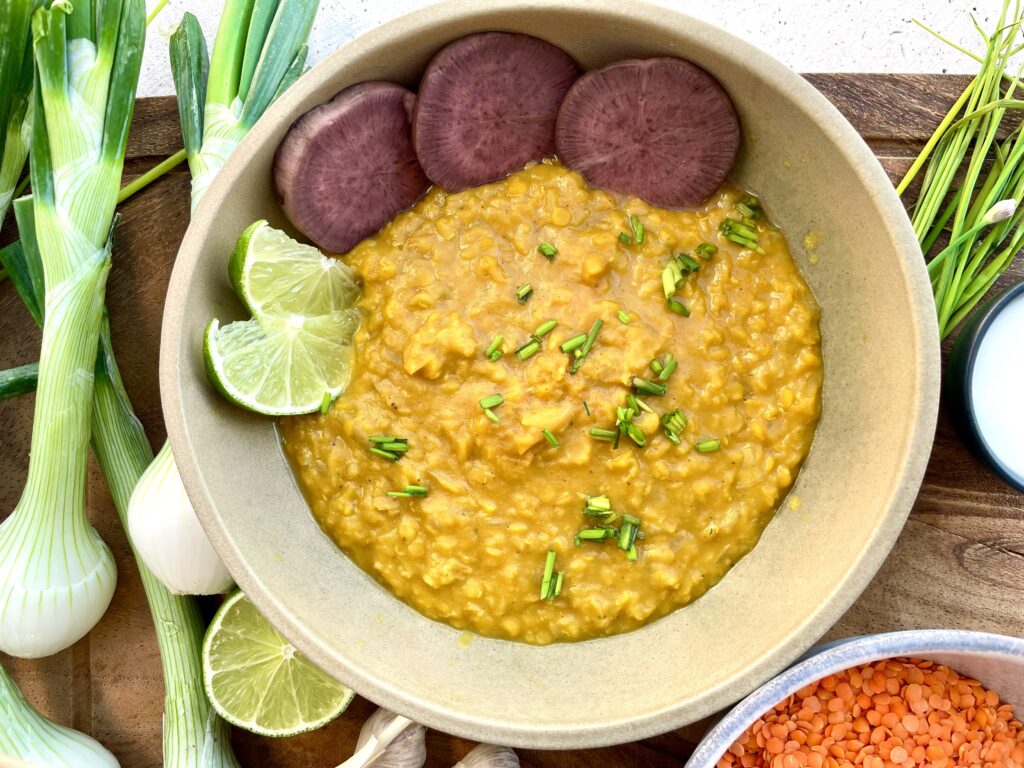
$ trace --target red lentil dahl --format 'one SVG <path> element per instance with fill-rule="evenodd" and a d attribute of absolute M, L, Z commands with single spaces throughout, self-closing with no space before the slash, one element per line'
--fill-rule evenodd
<path fill-rule="evenodd" d="M 1024 727 L 996 693 L 942 665 L 920 660 L 890 659 L 832 674 L 794 693 L 754 723 L 718 762 L 718 768 L 844 768 L 852 765 L 867 768 L 950 768 L 957 766 L 984 768 L 1021 768 L 1024 764 Z"/>

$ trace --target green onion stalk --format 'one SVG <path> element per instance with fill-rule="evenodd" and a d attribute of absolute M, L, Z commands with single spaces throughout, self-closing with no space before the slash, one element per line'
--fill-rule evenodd
<path fill-rule="evenodd" d="M 33 65 L 29 29 L 32 12 L 37 4 L 37 0 L 0 0 L 0 226 L 2 226 L 26 162 L 31 126 L 30 112 Z"/>
<path fill-rule="evenodd" d="M 118 768 L 119 764 L 113 755 L 92 738 L 74 730 L 57 725 L 44 717 L 29 704 L 0 664 L 0 756 L 16 756 L 28 765 L 44 765 L 50 768 Z"/>
<path fill-rule="evenodd" d="M 28 477 L 19 503 L 0 527 L 0 649 L 15 656 L 42 657 L 64 650 L 87 633 L 106 612 L 117 580 L 112 553 L 87 520 L 85 497 L 93 381 L 110 257 L 112 224 L 144 42 L 144 6 L 141 0 L 110 0 L 96 4 L 54 0 L 32 14 L 36 86 L 33 90 L 34 119 L 30 145 L 31 206 L 32 232 L 37 243 L 45 286 L 42 305 L 45 311 Z"/>
<path fill-rule="evenodd" d="M 1024 196 L 1024 132 L 1019 120 L 1006 135 L 1010 116 L 1024 110 L 1020 73 L 1007 75 L 1010 58 L 1021 49 L 1018 42 L 1024 14 L 1018 2 L 1010 11 L 1010 0 L 1005 0 L 994 32 L 988 34 L 978 28 L 986 44 L 981 56 L 956 47 L 979 62 L 980 69 L 951 108 L 896 189 L 902 195 L 924 171 L 919 194 L 912 211 L 911 221 L 924 253 L 931 254 L 928 265 L 942 338 L 950 334 L 980 301 L 1024 245 L 1024 210 L 1018 205 Z M 949 244 L 939 247 L 940 240 Z"/>

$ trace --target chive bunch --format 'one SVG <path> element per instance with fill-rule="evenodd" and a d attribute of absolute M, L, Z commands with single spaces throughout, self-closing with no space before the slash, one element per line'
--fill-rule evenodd
<path fill-rule="evenodd" d="M 1005 73 L 1013 57 L 1021 48 L 1019 37 L 1024 20 L 1024 10 L 1017 4 L 1011 14 L 1009 0 L 1005 0 L 993 33 L 982 33 L 986 48 L 981 56 L 957 47 L 980 64 L 980 69 L 948 112 L 896 189 L 902 196 L 923 169 L 925 175 L 910 217 L 923 252 L 932 255 L 928 263 L 941 337 L 947 337 L 981 300 L 1024 245 L 1024 210 L 1018 205 L 1024 197 L 1024 127 L 1018 117 L 1024 108 L 1020 93 L 1022 77 Z M 924 27 L 941 40 L 948 41 Z"/>
<path fill-rule="evenodd" d="M 639 518 L 624 513 L 620 515 L 613 511 L 608 496 L 602 495 L 594 497 L 589 497 L 585 500 L 583 513 L 590 526 L 579 531 L 574 538 L 575 545 L 579 547 L 586 541 L 616 540 L 619 549 L 625 551 L 627 560 L 633 561 L 637 559 L 636 541 L 645 538 L 640 528 L 641 522 Z M 614 525 L 618 521 L 618 526 Z"/>
<path fill-rule="evenodd" d="M 735 204 L 734 209 L 741 217 L 737 219 L 727 217 L 719 224 L 719 231 L 730 241 L 761 254 L 765 253 L 759 242 L 759 235 L 756 222 L 764 217 L 764 211 L 758 199 L 747 194 Z"/>
<path fill-rule="evenodd" d="M 399 438 L 388 435 L 372 435 L 369 437 L 370 447 L 370 452 L 392 462 L 397 462 L 405 453 L 408 449 L 408 440 L 405 438 Z"/>
<path fill-rule="evenodd" d="M 542 600 L 553 601 L 560 593 L 562 588 L 564 576 L 564 572 L 555 572 L 554 569 L 557 555 L 553 550 L 549 550 L 546 556 L 545 567 L 543 573 L 540 590 L 540 597 Z"/>

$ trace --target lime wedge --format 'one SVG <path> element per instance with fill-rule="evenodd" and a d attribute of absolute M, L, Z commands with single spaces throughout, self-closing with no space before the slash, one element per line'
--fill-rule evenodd
<path fill-rule="evenodd" d="M 354 306 L 360 292 L 355 271 L 339 260 L 323 255 L 317 248 L 297 242 L 282 232 L 273 228 L 263 219 L 249 226 L 238 240 L 229 263 L 229 275 L 237 294 L 254 316 L 301 314 L 307 316 L 321 315 Z"/>
<path fill-rule="evenodd" d="M 333 400 L 344 391 L 350 379 L 353 355 L 352 339 L 359 325 L 358 310 L 348 309 L 314 317 L 291 315 L 234 322 L 222 327 L 217 319 L 211 320 L 204 333 L 204 355 L 207 373 L 214 386 L 232 403 L 259 414 L 275 416 L 310 413 L 319 409 L 326 400 Z"/>
<path fill-rule="evenodd" d="M 216 711 L 229 723 L 260 735 L 275 737 L 290 736 L 319 728 L 334 719 L 346 709 L 354 696 L 353 692 L 327 675 L 305 658 L 266 621 L 241 591 L 236 591 L 220 607 L 207 631 L 203 646 L 203 669 L 206 692 Z"/>

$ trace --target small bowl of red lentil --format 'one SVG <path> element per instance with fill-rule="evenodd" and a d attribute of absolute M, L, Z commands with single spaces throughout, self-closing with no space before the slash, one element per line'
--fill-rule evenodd
<path fill-rule="evenodd" d="M 890 768 L 951 768 L 956 765 L 983 768 L 1022 768 L 1024 760 L 1024 640 L 1001 635 L 954 630 L 914 630 L 850 638 L 814 648 L 803 659 L 744 699 L 710 730 L 687 763 L 685 768 Z"/>

